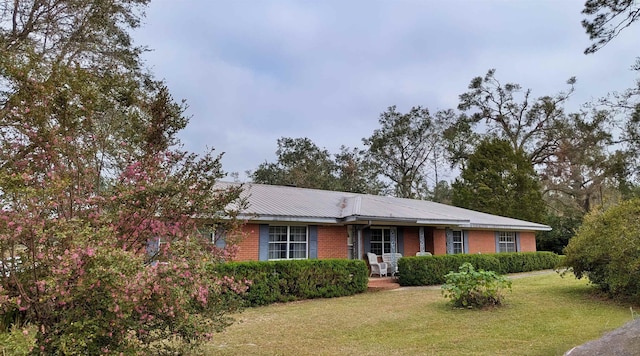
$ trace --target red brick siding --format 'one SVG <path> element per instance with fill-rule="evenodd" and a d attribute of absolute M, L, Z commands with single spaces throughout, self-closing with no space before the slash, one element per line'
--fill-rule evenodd
<path fill-rule="evenodd" d="M 347 233 L 347 226 L 318 226 L 318 259 L 339 258 L 348 258 Z M 259 224 L 247 224 L 242 228 L 243 237 L 238 244 L 238 252 L 234 260 L 241 261 L 259 260 Z"/>
<path fill-rule="evenodd" d="M 236 256 L 235 261 L 255 261 L 259 260 L 259 224 L 245 224 L 242 229 L 243 236 L 240 240 L 238 244 L 238 252 Z"/>
<path fill-rule="evenodd" d="M 446 239 L 445 230 L 443 229 L 435 229 L 433 232 L 434 249 L 433 254 L 436 255 L 442 255 L 446 254 Z"/>
<path fill-rule="evenodd" d="M 318 259 L 339 258 L 348 258 L 348 247 L 347 242 L 348 234 L 346 226 L 318 226 Z"/>
<path fill-rule="evenodd" d="M 533 232 L 521 232 L 520 235 L 520 242 L 521 252 L 535 252 L 536 250 L 536 244 L 535 233 Z"/>
<path fill-rule="evenodd" d="M 348 258 L 347 231 L 348 226 L 318 226 L 318 259 L 339 258 Z M 259 260 L 259 224 L 246 224 L 242 230 L 243 237 L 238 244 L 238 252 L 234 260 L 240 261 Z M 495 231 L 473 230 L 469 232 L 469 253 L 495 253 Z M 435 255 L 441 255 L 446 254 L 446 238 L 444 229 L 436 229 L 425 227 L 425 234 L 426 250 L 431 252 Z M 412 256 L 419 251 L 419 227 L 403 227 L 404 256 Z M 522 252 L 536 252 L 535 232 L 520 232 L 520 246 Z"/>
<path fill-rule="evenodd" d="M 416 252 L 420 251 L 419 238 L 419 227 L 403 227 L 403 241 L 404 247 L 403 256 L 415 256 Z M 426 236 L 426 230 L 425 233 Z"/>
<path fill-rule="evenodd" d="M 495 235 L 494 231 L 473 230 L 469 232 L 469 246 L 468 250 L 470 254 L 479 253 L 496 253 Z"/>

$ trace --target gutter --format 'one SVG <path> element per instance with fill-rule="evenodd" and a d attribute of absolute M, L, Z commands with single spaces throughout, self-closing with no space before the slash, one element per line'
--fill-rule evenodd
<path fill-rule="evenodd" d="M 237 217 L 238 219 L 252 221 L 265 221 L 272 222 L 276 221 L 281 222 L 309 223 L 330 224 L 341 224 L 340 219 L 324 217 L 310 217 L 288 216 L 267 215 L 243 214 L 239 214 Z"/>

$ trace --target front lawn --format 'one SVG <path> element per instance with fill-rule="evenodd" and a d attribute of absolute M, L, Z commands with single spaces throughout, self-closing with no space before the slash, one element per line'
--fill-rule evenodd
<path fill-rule="evenodd" d="M 215 339 L 200 352 L 207 354 L 236 355 L 241 354 L 266 355 L 333 355 L 337 354 L 404 355 L 410 354 L 441 355 L 561 355 L 570 348 L 595 338 L 631 320 L 630 305 L 623 305 L 593 297 L 586 281 L 568 277 L 562 278 L 555 273 L 513 280 L 513 292 L 507 294 L 505 307 L 487 310 L 453 310 L 442 296 L 439 289 L 415 288 L 404 290 L 386 291 L 339 298 L 288 303 L 248 309 L 236 317 L 237 322 L 222 333 L 215 335 Z"/>

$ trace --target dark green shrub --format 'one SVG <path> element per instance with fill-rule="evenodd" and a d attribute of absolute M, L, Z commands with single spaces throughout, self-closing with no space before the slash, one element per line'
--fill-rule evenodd
<path fill-rule="evenodd" d="M 494 271 L 500 274 L 523 272 L 556 268 L 559 263 L 559 256 L 551 252 L 525 252 L 520 253 L 476 254 L 463 254 L 434 256 L 404 257 L 400 259 L 398 263 L 400 273 L 399 283 L 404 286 L 411 286 L 443 284 L 445 281 L 444 277 L 447 273 L 458 270 L 463 263 L 468 262 L 476 269 L 480 269 Z"/>
<path fill-rule="evenodd" d="M 449 272 L 445 277 L 445 283 L 442 287 L 442 292 L 445 297 L 451 299 L 451 303 L 455 306 L 469 308 L 489 306 L 497 306 L 502 304 L 504 296 L 502 292 L 506 289 L 511 289 L 511 281 L 504 277 L 492 271 L 478 270 L 476 271 L 472 264 L 465 262 L 459 268 L 459 272 Z"/>
<path fill-rule="evenodd" d="M 567 258 L 563 261 L 563 266 L 570 268 L 578 279 L 585 276 L 595 285 L 612 296 L 630 297 L 640 301 L 640 199 L 633 199 L 612 207 L 604 211 L 594 211 L 586 216 L 583 223 L 564 251 Z"/>
<path fill-rule="evenodd" d="M 253 306 L 264 305 L 276 302 L 285 302 L 304 299 L 337 297 L 356 294 L 366 291 L 368 280 L 368 270 L 364 261 L 356 260 L 334 259 L 330 260 L 301 260 L 279 261 L 249 262 L 236 262 L 214 265 L 212 272 L 237 279 L 246 279 L 252 282 L 244 298 L 247 306 Z"/>

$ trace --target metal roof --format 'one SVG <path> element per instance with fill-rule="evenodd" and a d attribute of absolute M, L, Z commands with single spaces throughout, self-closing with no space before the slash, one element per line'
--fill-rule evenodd
<path fill-rule="evenodd" d="M 546 225 L 479 212 L 429 201 L 343 192 L 261 184 L 245 183 L 242 196 L 248 199 L 249 206 L 241 212 L 241 217 L 255 221 L 289 221 L 313 223 L 366 223 L 371 220 L 378 224 L 390 223 L 410 225 L 448 226 L 466 228 L 538 231 L 550 231 L 550 227 Z M 220 188 L 238 183 L 218 182 Z"/>

